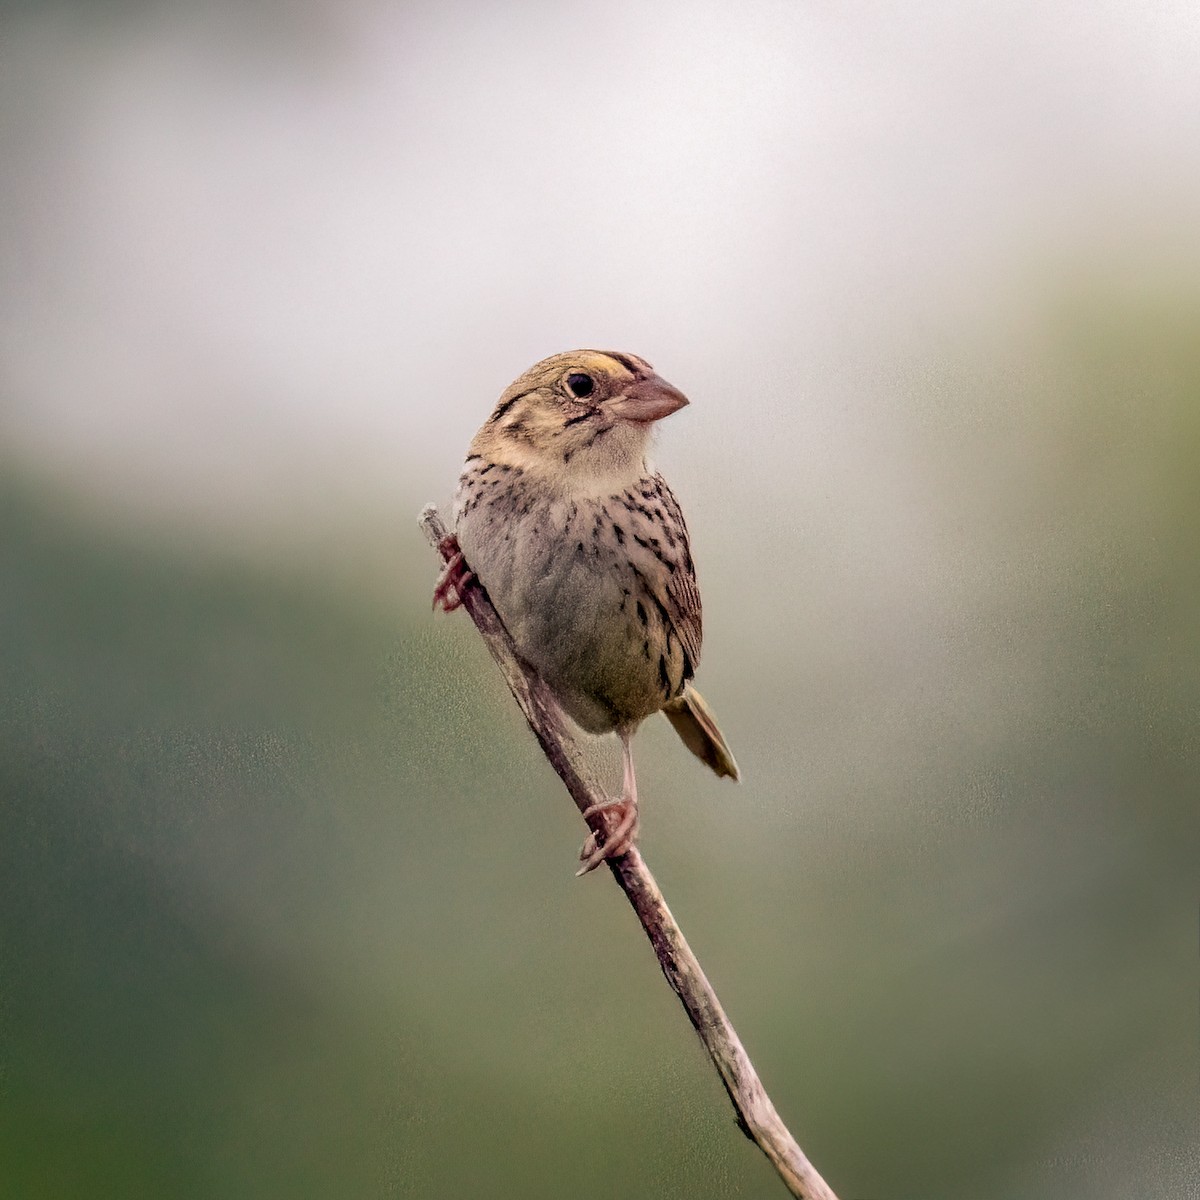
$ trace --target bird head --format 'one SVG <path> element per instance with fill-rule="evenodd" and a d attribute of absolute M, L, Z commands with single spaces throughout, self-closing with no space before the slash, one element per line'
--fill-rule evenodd
<path fill-rule="evenodd" d="M 646 471 L 645 458 L 654 423 L 689 403 L 685 395 L 657 375 L 646 361 L 632 355 L 598 350 L 578 350 L 552 356 L 531 367 L 506 390 L 472 444 L 472 451 L 546 477 L 575 485 L 617 486 L 638 478 Z"/>

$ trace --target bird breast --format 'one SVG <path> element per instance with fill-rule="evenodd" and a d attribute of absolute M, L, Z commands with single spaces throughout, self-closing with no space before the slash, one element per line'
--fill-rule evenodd
<path fill-rule="evenodd" d="M 657 476 L 607 496 L 574 498 L 547 486 L 521 469 L 478 461 L 467 463 L 455 500 L 456 533 L 467 562 L 482 583 L 520 652 L 555 693 L 566 712 L 584 729 L 596 733 L 632 727 L 680 693 L 697 665 L 685 652 L 663 599 L 674 571 L 693 571 L 684 529 L 668 541 L 655 526 L 654 513 L 644 502 L 645 488 L 665 488 Z"/>

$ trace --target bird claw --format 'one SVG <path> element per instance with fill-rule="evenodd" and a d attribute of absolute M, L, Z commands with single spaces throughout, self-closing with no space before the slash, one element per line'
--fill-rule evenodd
<path fill-rule="evenodd" d="M 582 864 L 575 877 L 580 877 L 595 869 L 607 859 L 621 857 L 634 848 L 639 822 L 637 802 L 623 797 L 590 806 L 583 813 L 584 818 L 598 817 L 602 826 L 601 830 L 593 830 L 583 844 L 579 856 Z M 598 834 L 603 834 L 603 840 L 599 839 Z"/>
<path fill-rule="evenodd" d="M 476 577 L 474 572 L 467 566 L 457 540 L 453 534 L 447 534 L 439 543 L 438 549 L 446 559 L 446 564 L 435 586 L 432 605 L 435 611 L 439 606 L 448 614 L 462 605 L 465 590 Z"/>

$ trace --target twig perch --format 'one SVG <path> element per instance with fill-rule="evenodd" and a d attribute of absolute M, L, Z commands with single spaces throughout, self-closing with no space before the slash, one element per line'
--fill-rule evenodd
<path fill-rule="evenodd" d="M 713 1061 L 735 1109 L 740 1127 L 761 1148 L 793 1195 L 804 1200 L 838 1200 L 808 1160 L 777 1113 L 737 1035 L 638 850 L 634 849 L 623 857 L 606 860 L 650 940 L 667 981 L 678 996 Z M 508 633 L 482 587 L 467 587 L 462 600 L 506 680 L 542 749 L 581 811 L 607 798 L 596 792 L 574 766 L 573 735 L 563 723 L 557 704 L 542 681 L 523 664 Z M 447 531 L 435 506 L 429 505 L 421 512 L 420 525 L 444 559 L 450 556 L 442 547 Z"/>

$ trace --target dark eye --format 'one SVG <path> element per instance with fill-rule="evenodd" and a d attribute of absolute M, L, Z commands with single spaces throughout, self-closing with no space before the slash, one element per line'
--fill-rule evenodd
<path fill-rule="evenodd" d="M 566 385 L 571 394 L 577 398 L 584 398 L 589 396 L 593 393 L 595 386 L 593 378 L 585 373 L 573 373 L 567 376 Z"/>

